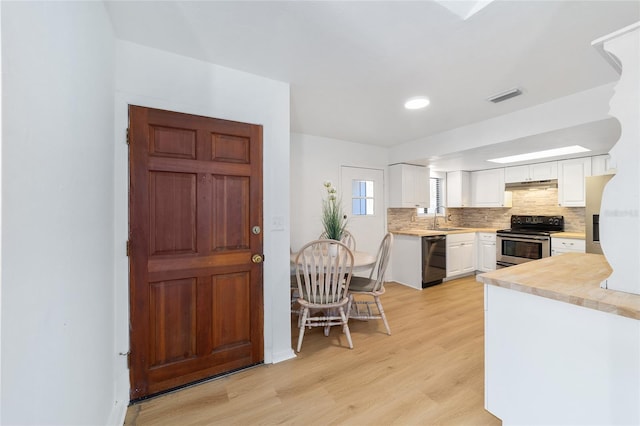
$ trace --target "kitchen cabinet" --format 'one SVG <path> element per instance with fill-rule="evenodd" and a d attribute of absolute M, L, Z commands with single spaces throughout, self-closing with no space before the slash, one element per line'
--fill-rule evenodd
<path fill-rule="evenodd" d="M 603 155 L 595 156 L 591 157 L 592 163 L 592 176 L 595 176 L 609 174 L 615 174 L 615 169 L 612 168 L 610 157 L 607 153 Z"/>
<path fill-rule="evenodd" d="M 429 170 L 427 167 L 405 164 L 397 164 L 389 166 L 390 196 L 390 207 L 395 208 L 428 208 L 430 204 L 429 183 Z"/>
<path fill-rule="evenodd" d="M 558 176 L 557 161 L 549 162 L 531 164 L 518 166 L 506 167 L 505 170 L 505 183 L 511 183 L 546 180 L 557 179 Z"/>
<path fill-rule="evenodd" d="M 558 161 L 558 205 L 564 207 L 585 207 L 585 177 L 591 176 L 591 157 Z"/>
<path fill-rule="evenodd" d="M 448 278 L 474 272 L 476 267 L 475 233 L 464 233 L 460 234 L 449 234 L 446 238 L 446 276 Z"/>
<path fill-rule="evenodd" d="M 446 176 L 446 190 L 447 194 L 446 199 L 446 206 L 454 208 L 471 207 L 470 200 L 471 202 L 470 172 L 466 171 L 454 171 L 452 172 L 448 172 Z"/>
<path fill-rule="evenodd" d="M 471 172 L 471 191 L 472 207 L 511 207 L 511 193 L 505 191 L 504 168 L 494 169 Z"/>
<path fill-rule="evenodd" d="M 554 256 L 570 252 L 585 253 L 586 249 L 586 243 L 584 239 L 561 238 L 557 238 L 551 237 L 551 255 Z"/>
<path fill-rule="evenodd" d="M 492 271 L 496 269 L 496 233 L 478 233 L 477 246 L 477 269 L 483 272 Z"/>

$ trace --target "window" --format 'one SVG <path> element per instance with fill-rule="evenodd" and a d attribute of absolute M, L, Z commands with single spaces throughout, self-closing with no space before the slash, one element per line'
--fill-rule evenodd
<path fill-rule="evenodd" d="M 352 215 L 356 216 L 361 215 L 374 215 L 374 181 L 358 180 L 352 180 Z"/>
<path fill-rule="evenodd" d="M 443 178 L 431 177 L 430 180 L 430 205 L 428 209 L 428 213 L 433 213 L 444 214 L 444 198 L 442 193 L 443 185 Z"/>
<path fill-rule="evenodd" d="M 445 213 L 443 190 L 444 184 L 444 179 L 439 177 L 430 177 L 430 204 L 429 208 L 418 208 L 418 214 L 432 214 L 436 213 L 439 215 L 444 215 Z"/>

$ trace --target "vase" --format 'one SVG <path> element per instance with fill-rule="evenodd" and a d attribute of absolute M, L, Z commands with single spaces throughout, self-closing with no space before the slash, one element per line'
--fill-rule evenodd
<path fill-rule="evenodd" d="M 330 257 L 336 257 L 338 254 L 338 244 L 334 243 L 330 243 L 329 245 L 328 252 Z"/>

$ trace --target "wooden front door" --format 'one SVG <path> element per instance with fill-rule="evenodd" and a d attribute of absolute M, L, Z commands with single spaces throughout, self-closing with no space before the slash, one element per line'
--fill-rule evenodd
<path fill-rule="evenodd" d="M 261 258 L 253 259 L 254 255 L 262 255 L 262 126 L 133 106 L 129 106 L 130 202 L 130 355 L 131 399 L 135 400 L 169 389 L 263 361 L 263 280 Z"/>

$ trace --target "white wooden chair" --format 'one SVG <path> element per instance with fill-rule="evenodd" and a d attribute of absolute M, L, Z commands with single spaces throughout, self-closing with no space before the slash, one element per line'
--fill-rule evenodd
<path fill-rule="evenodd" d="M 384 237 L 379 247 L 375 264 L 371 271 L 369 278 L 359 277 L 352 277 L 349 288 L 349 304 L 347 309 L 349 318 L 361 320 L 382 319 L 386 328 L 388 336 L 391 334 L 390 329 L 380 298 L 385 292 L 384 283 L 385 274 L 389 261 L 393 243 L 393 234 L 387 233 Z M 356 296 L 362 296 L 370 300 L 356 299 Z"/>
<path fill-rule="evenodd" d="M 351 251 L 355 251 L 356 249 L 356 242 L 355 238 L 353 234 L 346 230 L 344 230 L 340 241 L 344 243 L 348 246 Z M 325 231 L 317 238 L 320 239 L 327 239 L 327 235 Z"/>
<path fill-rule="evenodd" d="M 300 249 L 295 260 L 298 295 L 297 303 L 300 307 L 300 315 L 298 323 L 300 329 L 297 348 L 297 352 L 300 352 L 306 327 L 324 327 L 327 336 L 331 326 L 341 325 L 345 334 L 350 348 L 354 348 L 348 325 L 346 310 L 349 301 L 348 290 L 352 274 L 354 258 L 350 249 L 344 243 L 331 240 L 324 239 L 309 242 Z"/>

